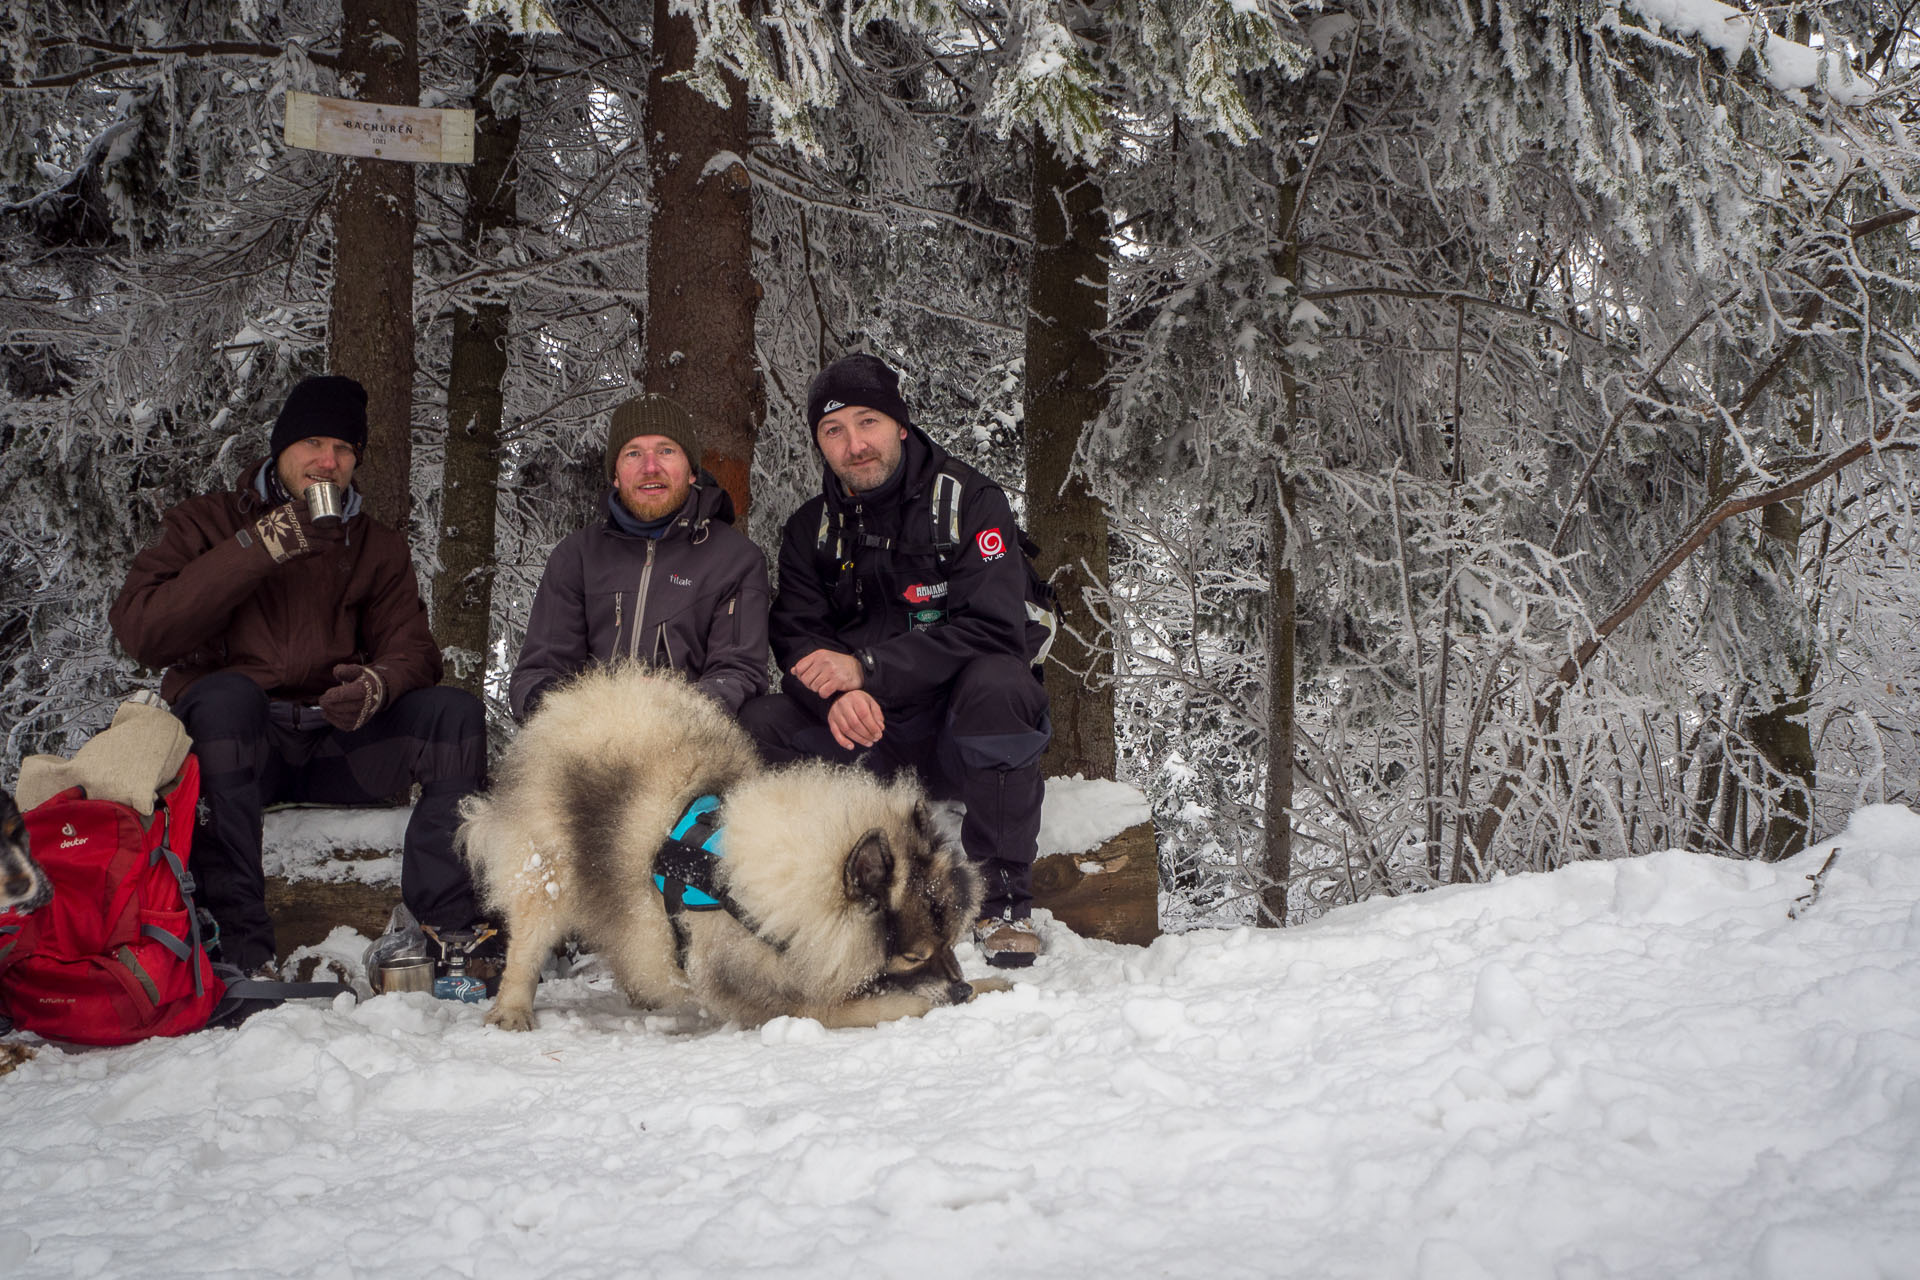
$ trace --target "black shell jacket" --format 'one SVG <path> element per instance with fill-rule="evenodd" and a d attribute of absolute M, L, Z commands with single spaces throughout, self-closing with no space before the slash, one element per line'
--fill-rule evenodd
<path fill-rule="evenodd" d="M 552 551 L 530 610 L 526 637 L 509 683 L 510 706 L 516 719 L 524 721 L 547 689 L 593 664 L 628 659 L 681 671 L 732 712 L 767 688 L 767 621 L 769 593 L 764 553 L 732 525 L 734 512 L 729 494 L 703 469 L 685 506 L 659 538 L 625 532 L 609 516 L 563 539 Z"/>
<path fill-rule="evenodd" d="M 953 459 L 917 426 L 907 427 L 900 486 L 878 497 L 846 495 L 837 477 L 823 467 L 824 492 L 803 504 L 786 523 L 779 558 L 780 578 L 769 627 L 774 655 L 782 672 L 810 652 L 821 648 L 857 655 L 865 668 L 864 687 L 885 709 L 931 702 L 975 656 L 1029 654 L 1026 576 L 1014 514 L 1002 489 L 984 474 Z M 959 550 L 948 571 L 931 542 L 932 485 L 944 466 L 962 477 Z M 795 681 L 786 682 L 785 691 L 810 703 L 816 700 Z M 852 562 L 843 572 L 831 552 L 838 546 Z"/>

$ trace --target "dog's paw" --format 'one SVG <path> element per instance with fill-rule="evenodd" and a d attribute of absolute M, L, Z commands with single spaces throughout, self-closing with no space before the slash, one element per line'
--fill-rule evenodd
<path fill-rule="evenodd" d="M 988 993 L 1007 992 L 1013 990 L 1013 984 L 1008 980 L 997 976 L 972 980 L 964 985 L 971 987 L 971 995 L 975 996 Z"/>
<path fill-rule="evenodd" d="M 531 1007 L 512 1007 L 497 1003 L 485 1019 L 486 1023 L 510 1032 L 526 1032 L 532 1030 L 534 1024 Z"/>

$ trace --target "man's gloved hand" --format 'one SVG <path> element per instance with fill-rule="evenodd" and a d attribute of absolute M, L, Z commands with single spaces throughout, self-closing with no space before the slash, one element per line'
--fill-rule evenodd
<path fill-rule="evenodd" d="M 339 664 L 333 668 L 334 679 L 341 682 L 320 697 L 318 705 L 327 722 L 339 731 L 350 732 L 363 727 L 383 705 L 386 699 L 385 683 L 375 669 L 355 664 Z"/>
<path fill-rule="evenodd" d="M 343 542 L 345 538 L 344 521 L 339 519 L 315 522 L 304 501 L 295 500 L 269 510 L 252 525 L 252 532 L 277 565 L 319 553 Z"/>

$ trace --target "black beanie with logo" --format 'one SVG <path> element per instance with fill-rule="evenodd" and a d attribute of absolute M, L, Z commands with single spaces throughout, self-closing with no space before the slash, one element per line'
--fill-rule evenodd
<path fill-rule="evenodd" d="M 815 376 L 808 388 L 807 417 L 810 432 L 817 432 L 819 421 L 827 414 L 849 406 L 859 406 L 879 411 L 904 426 L 912 425 L 911 412 L 899 393 L 899 373 L 877 357 L 864 353 L 847 356 L 832 363 Z"/>
<path fill-rule="evenodd" d="M 357 455 L 364 455 L 368 434 L 367 406 L 368 396 L 364 386 L 353 378 L 335 375 L 324 375 L 305 378 L 291 390 L 275 422 L 270 439 L 271 456 L 276 460 L 287 447 L 299 441 L 315 437 L 330 437 L 352 445 Z"/>

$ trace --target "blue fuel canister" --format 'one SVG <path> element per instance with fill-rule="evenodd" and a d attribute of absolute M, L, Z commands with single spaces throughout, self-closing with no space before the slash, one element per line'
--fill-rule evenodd
<path fill-rule="evenodd" d="M 432 992 L 436 998 L 476 1004 L 488 998 L 485 980 L 468 972 L 467 966 L 473 951 L 497 932 L 489 926 L 472 931 L 448 931 L 444 933 L 429 926 L 422 926 L 440 951 L 440 966 L 443 970 L 433 979 Z"/>
<path fill-rule="evenodd" d="M 484 980 L 462 973 L 452 973 L 435 978 L 432 994 L 438 999 L 455 1000 L 468 1003 L 477 1003 L 487 999 Z"/>

